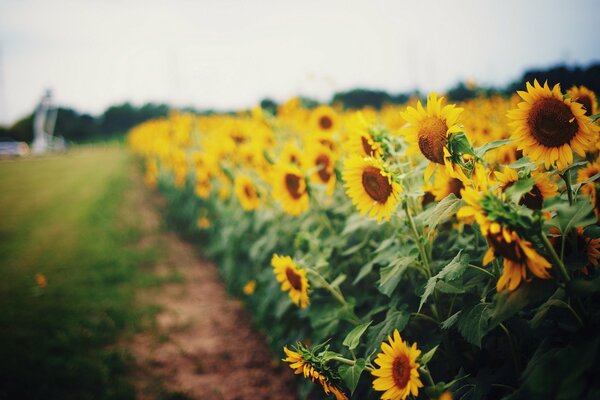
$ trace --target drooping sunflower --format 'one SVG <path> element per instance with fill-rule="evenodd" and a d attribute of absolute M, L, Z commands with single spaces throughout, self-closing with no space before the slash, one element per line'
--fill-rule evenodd
<path fill-rule="evenodd" d="M 544 201 L 558 194 L 558 185 L 551 181 L 547 174 L 539 172 L 535 172 L 530 175 L 534 181 L 532 189 L 521 197 L 519 204 L 524 205 L 529 208 L 535 210 L 542 210 Z M 516 183 L 519 179 L 517 171 L 506 166 L 502 172 L 496 171 L 494 176 L 497 178 L 501 188 L 504 191 Z"/>
<path fill-rule="evenodd" d="M 346 146 L 348 151 L 351 155 L 358 155 L 362 157 L 368 157 L 379 158 L 383 156 L 383 150 L 381 144 L 377 142 L 373 136 L 369 123 L 362 112 L 358 112 L 349 120 L 348 127 L 348 137 Z"/>
<path fill-rule="evenodd" d="M 430 162 L 425 173 L 425 180 L 428 181 L 434 170 L 436 165 L 447 165 L 447 160 L 448 150 L 446 146 L 448 142 L 448 138 L 450 134 L 460 132 L 462 128 L 458 125 L 459 117 L 463 110 L 453 104 L 442 106 L 444 101 L 444 97 L 438 98 L 436 93 L 432 93 L 428 96 L 426 108 L 424 108 L 419 100 L 416 108 L 408 107 L 401 115 L 411 126 L 405 130 L 407 139 L 411 144 L 416 144 L 421 152 Z"/>
<path fill-rule="evenodd" d="M 326 395 L 333 394 L 337 400 L 348 400 L 347 396 L 336 385 L 332 376 L 333 373 L 324 365 L 303 348 L 297 348 L 296 351 L 291 350 L 284 346 L 284 351 L 287 357 L 282 360 L 291 364 L 289 368 L 293 369 L 295 374 L 303 374 L 304 378 L 309 378 L 314 382 L 318 382 L 322 387 Z"/>
<path fill-rule="evenodd" d="M 385 168 L 381 160 L 368 157 L 363 158 L 358 156 L 353 156 L 345 160 L 343 174 L 344 185 L 347 193 L 357 207 L 361 215 L 367 215 L 371 218 L 376 218 L 379 223 L 384 219 L 388 222 L 398 202 L 401 189 L 400 185 L 393 179 L 391 175 Z"/>
<path fill-rule="evenodd" d="M 234 191 L 243 209 L 247 211 L 255 210 L 260 207 L 262 200 L 261 192 L 250 176 L 243 174 L 236 176 L 234 180 Z"/>
<path fill-rule="evenodd" d="M 279 201 L 284 211 L 288 214 L 296 216 L 301 214 L 309 208 L 309 197 L 307 189 L 307 185 L 305 176 L 298 167 L 292 164 L 286 164 L 279 163 L 273 167 L 271 183 L 272 183 L 272 194 L 275 199 Z"/>
<path fill-rule="evenodd" d="M 310 176 L 312 181 L 326 185 L 327 189 L 326 191 L 328 195 L 332 195 L 334 191 L 336 183 L 335 165 L 336 161 L 334 153 L 327 147 L 317 143 L 312 145 L 308 146 L 302 163 L 306 169 L 315 171 Z"/>
<path fill-rule="evenodd" d="M 566 92 L 572 100 L 582 105 L 585 110 L 585 115 L 590 116 L 598 113 L 597 99 L 596 94 L 585 86 L 574 86 Z"/>
<path fill-rule="evenodd" d="M 520 285 L 521 281 L 529 279 L 528 272 L 541 279 L 546 279 L 550 277 L 548 271 L 551 267 L 550 263 L 535 250 L 530 242 L 524 239 L 514 230 L 507 226 L 503 226 L 498 222 L 490 219 L 484 205 L 490 203 L 495 199 L 499 202 L 504 202 L 489 192 L 484 195 L 471 188 L 465 188 L 462 193 L 462 198 L 467 204 L 458 211 L 457 218 L 467 224 L 476 221 L 479 225 L 482 234 L 487 240 L 489 247 L 483 259 L 483 265 L 487 265 L 499 256 L 504 258 L 504 267 L 502 275 L 497 283 L 497 292 L 507 289 L 512 292 Z"/>
<path fill-rule="evenodd" d="M 339 118 L 335 110 L 328 106 L 323 105 L 316 108 L 311 112 L 310 119 L 310 126 L 311 130 L 315 133 L 320 133 L 331 134 L 339 130 L 340 123 Z"/>
<path fill-rule="evenodd" d="M 388 336 L 388 343 L 382 342 L 381 347 L 381 351 L 377 356 L 374 361 L 380 367 L 372 371 L 372 375 L 376 377 L 373 382 L 373 386 L 374 390 L 384 392 L 381 397 L 382 400 L 405 400 L 409 395 L 418 396 L 419 388 L 423 387 L 419 374 L 418 369 L 420 365 L 416 361 L 421 352 L 414 343 L 410 347 L 401 337 L 397 329 L 393 331 L 393 336 Z"/>
<path fill-rule="evenodd" d="M 290 256 L 280 256 L 274 253 L 271 262 L 277 281 L 281 283 L 281 291 L 289 291 L 289 295 L 294 304 L 295 304 L 301 308 L 306 308 L 309 303 L 308 293 L 309 283 L 306 275 L 306 271 L 298 268 Z"/>
<path fill-rule="evenodd" d="M 569 98 L 564 98 L 558 83 L 551 90 L 546 81 L 543 87 L 535 80 L 533 86 L 527 81 L 527 91 L 518 91 L 519 96 L 524 100 L 517 105 L 517 109 L 510 110 L 506 115 L 514 121 L 509 123 L 513 130 L 512 139 L 514 139 L 519 149 L 534 162 L 542 162 L 547 169 L 554 165 L 559 169 L 564 169 L 573 162 L 573 151 L 585 158 L 585 151 L 597 140 L 597 134 L 589 118 L 584 115 L 586 111 L 581 104 L 573 101 Z"/>

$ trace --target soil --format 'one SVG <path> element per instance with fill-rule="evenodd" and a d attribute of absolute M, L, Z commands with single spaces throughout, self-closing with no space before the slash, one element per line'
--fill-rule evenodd
<path fill-rule="evenodd" d="M 140 295 L 141 303 L 158 305 L 161 310 L 157 315 L 154 327 L 134 336 L 127 345 L 135 360 L 137 367 L 133 376 L 137 399 L 201 399 L 205 400 L 222 399 L 297 399 L 292 369 L 278 361 L 268 348 L 264 337 L 252 329 L 250 316 L 240 300 L 228 297 L 214 265 L 200 256 L 196 248 L 173 233 L 161 228 L 161 220 L 158 210 L 165 205 L 158 194 L 141 186 L 134 194 L 143 216 L 143 237 L 139 246 L 159 249 L 162 255 L 154 270 L 157 275 L 175 278 L 157 288 L 144 290 Z"/>

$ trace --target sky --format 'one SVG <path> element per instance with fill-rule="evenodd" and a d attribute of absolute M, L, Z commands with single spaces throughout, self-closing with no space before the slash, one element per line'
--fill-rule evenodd
<path fill-rule="evenodd" d="M 60 0 L 0 0 L 0 124 L 9 124 L 31 112 L 47 88 L 52 88 L 56 104 L 95 114 L 101 113 L 108 105 L 126 101 L 141 104 L 149 101 L 166 102 L 177 107 L 189 106 L 222 109 L 249 108 L 266 96 L 280 101 L 295 95 L 304 95 L 327 101 L 335 91 L 364 87 L 398 92 L 416 89 L 444 91 L 465 78 L 483 84 L 504 85 L 520 77 L 525 69 L 561 63 L 587 65 L 600 59 L 597 18 L 600 8 L 599 0 L 520 0 L 384 1 L 320 0 L 286 1 L 282 0 L 246 1 Z"/>

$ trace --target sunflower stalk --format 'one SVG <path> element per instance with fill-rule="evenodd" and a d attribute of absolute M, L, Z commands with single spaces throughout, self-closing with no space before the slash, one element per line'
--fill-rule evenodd
<path fill-rule="evenodd" d="M 570 207 L 571 206 L 573 206 L 575 201 L 573 195 L 572 182 L 570 169 L 566 171 L 565 172 L 565 173 L 560 175 L 563 180 L 564 180 L 566 185 L 567 195 Z"/>
<path fill-rule="evenodd" d="M 561 276 L 563 281 L 566 283 L 570 281 L 570 277 L 564 264 L 557 254 L 552 245 L 548 239 L 542 232 L 537 235 L 544 245 L 544 246 L 550 255 L 552 259 L 554 264 L 558 266 L 559 272 Z"/>
<path fill-rule="evenodd" d="M 346 307 L 350 306 L 343 295 L 341 291 L 333 286 L 319 273 L 315 270 L 311 268 L 306 268 L 307 272 L 314 276 L 319 282 L 323 288 L 330 292 L 333 296 L 342 306 Z M 361 324 L 363 322 L 359 318 L 352 314 L 352 318 L 349 319 L 349 321 L 357 325 Z"/>
<path fill-rule="evenodd" d="M 351 366 L 353 366 L 356 364 L 356 360 L 352 360 L 339 356 L 334 356 L 329 359 L 343 364 Z M 370 372 L 374 371 L 373 367 L 367 364 L 364 369 Z"/>

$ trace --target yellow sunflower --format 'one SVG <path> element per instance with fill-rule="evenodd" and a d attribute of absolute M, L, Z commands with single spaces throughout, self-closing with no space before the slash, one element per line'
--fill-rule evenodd
<path fill-rule="evenodd" d="M 402 339 L 397 329 L 393 333 L 393 337 L 388 336 L 388 340 L 389 344 L 384 341 L 381 345 L 381 351 L 377 356 L 374 361 L 380 367 L 371 372 L 376 378 L 373 382 L 373 388 L 377 391 L 383 391 L 381 398 L 383 400 L 404 400 L 410 395 L 416 397 L 419 393 L 419 388 L 423 387 L 418 371 L 419 365 L 416 361 L 422 351 L 417 349 L 415 342 L 411 347 Z"/>
<path fill-rule="evenodd" d="M 156 160 L 146 159 L 146 167 L 145 171 L 144 180 L 145 184 L 150 188 L 155 188 L 157 185 L 158 175 L 159 171 L 158 170 L 158 166 Z"/>
<path fill-rule="evenodd" d="M 321 133 L 330 134 L 338 131 L 340 123 L 339 118 L 336 112 L 331 107 L 322 105 L 316 108 L 311 112 L 310 119 L 310 126 L 311 130 L 315 133 Z"/>
<path fill-rule="evenodd" d="M 598 110 L 596 94 L 585 86 L 573 86 L 570 90 L 566 91 L 572 100 L 582 105 L 585 110 L 585 115 L 590 116 L 598 113 Z"/>
<path fill-rule="evenodd" d="M 376 159 L 369 157 L 363 158 L 356 155 L 345 160 L 343 174 L 344 185 L 347 193 L 357 207 L 361 215 L 367 215 L 371 218 L 376 218 L 379 223 L 384 219 L 389 222 L 392 213 L 395 209 L 398 202 L 401 189 L 400 185 L 392 179 L 391 174 L 385 169 L 381 160 Z"/>
<path fill-rule="evenodd" d="M 261 203 L 261 193 L 250 176 L 244 174 L 240 175 L 237 175 L 234 180 L 234 191 L 241 205 L 244 210 L 249 211 L 254 210 L 260 207 Z"/>
<path fill-rule="evenodd" d="M 547 174 L 538 172 L 534 172 L 531 176 L 533 178 L 534 182 L 532 189 L 521 197 L 519 204 L 524 205 L 530 209 L 539 210 L 543 208 L 544 201 L 554 196 L 558 195 L 558 185 L 551 181 Z M 503 191 L 511 187 L 519 179 L 517 171 L 506 166 L 502 172 L 495 171 L 495 175 Z"/>
<path fill-rule="evenodd" d="M 497 291 L 501 291 L 507 288 L 510 292 L 514 290 L 520 285 L 522 280 L 528 280 L 528 271 L 540 279 L 546 279 L 550 277 L 548 271 L 551 267 L 547 260 L 537 253 L 530 242 L 521 238 L 517 232 L 494 221 L 490 220 L 482 206 L 484 195 L 471 188 L 467 188 L 463 190 L 463 199 L 467 204 L 458 211 L 457 218 L 468 224 L 476 221 L 479 225 L 482 235 L 488 240 L 489 248 L 483 259 L 483 265 L 487 265 L 498 257 L 504 257 L 504 267 L 502 275 L 497 283 Z"/>
<path fill-rule="evenodd" d="M 318 144 L 309 145 L 305 154 L 303 162 L 304 167 L 309 170 L 314 169 L 315 172 L 311 174 L 311 181 L 326 185 L 328 195 L 332 195 L 334 191 L 336 182 L 335 166 L 336 162 L 334 154 L 328 147 Z"/>
<path fill-rule="evenodd" d="M 436 164 L 443 165 L 447 165 L 446 157 L 448 156 L 447 143 L 450 134 L 460 132 L 461 128 L 458 124 L 459 117 L 463 110 L 453 105 L 448 105 L 442 106 L 444 99 L 443 97 L 438 98 L 436 93 L 432 93 L 428 96 L 426 108 L 424 108 L 419 100 L 416 108 L 408 107 L 401 115 L 411 126 L 405 130 L 407 140 L 413 144 L 417 144 L 422 154 L 431 162 L 428 166 L 425 175 L 425 180 L 428 181 L 435 168 Z"/>
<path fill-rule="evenodd" d="M 289 164 L 293 164 L 301 168 L 302 166 L 302 152 L 294 142 L 289 141 L 284 146 L 279 157 L 279 162 Z"/>
<path fill-rule="evenodd" d="M 296 216 L 301 214 L 309 208 L 309 196 L 307 190 L 307 185 L 305 177 L 298 167 L 292 164 L 280 164 L 274 166 L 272 174 L 272 194 L 274 198 L 280 202 L 284 211 L 289 214 Z"/>
<path fill-rule="evenodd" d="M 432 194 L 435 201 L 440 201 L 452 193 L 459 198 L 463 197 L 460 192 L 465 186 L 460 179 L 450 176 L 445 170 L 441 169 L 436 172 L 434 178 L 434 182 L 424 185 L 423 190 Z"/>
<path fill-rule="evenodd" d="M 277 281 L 281 283 L 281 291 L 289 291 L 289 295 L 294 304 L 298 305 L 302 309 L 307 307 L 309 303 L 308 293 L 309 285 L 306 275 L 306 271 L 298 268 L 293 260 L 288 256 L 281 256 L 274 254 L 271 262 Z"/>
<path fill-rule="evenodd" d="M 332 383 L 332 379 L 328 378 L 325 373 L 319 371 L 319 368 L 314 364 L 307 360 L 298 352 L 291 350 L 284 346 L 284 351 L 287 357 L 283 361 L 290 363 L 290 368 L 293 369 L 295 374 L 303 374 L 305 378 L 309 378 L 314 382 L 318 382 L 322 387 L 326 395 L 333 394 L 337 400 L 348 400 L 347 396 L 336 386 Z"/>
<path fill-rule="evenodd" d="M 597 217 L 600 219 L 600 203 L 598 197 L 597 182 L 600 182 L 600 178 L 586 184 L 581 187 L 581 192 L 588 196 L 594 206 L 594 210 Z M 583 168 L 578 171 L 577 180 L 579 184 L 589 179 L 600 172 L 600 159 L 597 159 L 594 163 L 589 163 Z"/>
<path fill-rule="evenodd" d="M 597 134 L 589 118 L 585 116 L 585 110 L 581 104 L 575 102 L 568 98 L 563 98 L 559 83 L 550 89 L 546 81 L 543 87 L 535 80 L 533 86 L 527 82 L 527 91 L 518 91 L 519 96 L 524 100 L 518 104 L 517 109 L 510 110 L 506 115 L 513 121 L 508 124 L 514 129 L 512 137 L 520 150 L 534 162 L 543 163 L 547 169 L 554 165 L 559 169 L 564 169 L 573 162 L 573 151 L 585 158 L 585 150 L 594 145 L 597 138 Z"/>
<path fill-rule="evenodd" d="M 350 119 L 348 131 L 349 131 L 346 147 L 348 151 L 351 155 L 358 155 L 362 157 L 368 157 L 379 158 L 383 156 L 383 150 L 380 144 L 374 139 L 370 129 L 370 124 L 364 116 L 362 112 L 359 112 Z"/>
<path fill-rule="evenodd" d="M 197 171 L 196 177 L 195 192 L 198 197 L 205 199 L 209 197 L 212 189 L 211 179 L 210 175 L 204 172 Z"/>

